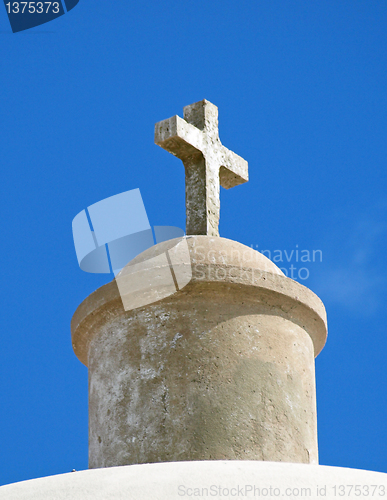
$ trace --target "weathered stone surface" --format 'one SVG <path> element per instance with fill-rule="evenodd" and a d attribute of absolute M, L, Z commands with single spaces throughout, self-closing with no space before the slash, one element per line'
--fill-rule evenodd
<path fill-rule="evenodd" d="M 219 236 L 219 215 L 220 210 L 219 193 L 220 185 L 227 189 L 248 181 L 248 163 L 243 159 L 223 146 L 220 141 L 218 130 L 218 108 L 210 102 L 204 100 L 184 107 L 184 119 L 176 116 L 155 124 L 155 143 L 182 160 L 185 167 L 186 181 L 186 235 L 202 235 Z"/>
<path fill-rule="evenodd" d="M 260 253 L 233 241 L 203 236 L 187 237 L 192 263 L 192 281 L 185 287 L 167 299 L 130 311 L 124 311 L 115 281 L 94 292 L 79 306 L 72 320 L 73 347 L 79 359 L 89 367 L 89 455 L 91 468 L 138 463 L 189 460 L 234 459 L 318 463 L 315 388 L 314 357 L 320 352 L 326 340 L 326 316 L 322 303 L 310 290 L 283 276 L 280 270 Z M 160 251 L 159 244 L 135 258 L 136 262 L 145 261 Z"/>

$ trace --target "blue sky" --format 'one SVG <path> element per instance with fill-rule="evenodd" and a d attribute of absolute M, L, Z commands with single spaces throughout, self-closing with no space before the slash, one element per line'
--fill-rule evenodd
<path fill-rule="evenodd" d="M 69 321 L 81 301 L 110 278 L 84 273 L 78 267 L 71 232 L 72 218 L 87 206 L 118 193 L 139 187 L 152 225 L 185 226 L 184 169 L 180 161 L 153 144 L 154 123 L 182 112 L 184 106 L 205 98 L 219 106 L 220 136 L 224 145 L 249 161 L 250 182 L 221 194 L 220 234 L 261 250 L 322 250 L 322 261 L 307 263 L 309 279 L 299 281 L 319 295 L 327 307 L 329 335 L 327 345 L 316 361 L 320 464 L 387 471 L 387 389 L 385 304 L 387 297 L 385 258 L 387 238 L 387 92 L 387 5 L 381 0 L 334 0 L 188 1 L 107 2 L 100 0 L 81 0 L 71 12 L 50 23 L 16 35 L 11 32 L 5 9 L 0 11 L 1 155 L 1 273 L 2 347 L 0 354 L 1 431 L 0 484 L 87 468 L 87 370 L 72 353 Z M 295 259 L 296 251 L 290 262 L 277 263 L 282 267 L 306 267 Z"/>

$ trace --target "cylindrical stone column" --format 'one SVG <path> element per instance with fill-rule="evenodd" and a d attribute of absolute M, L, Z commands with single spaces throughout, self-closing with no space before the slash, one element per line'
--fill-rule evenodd
<path fill-rule="evenodd" d="M 269 260 L 261 254 L 239 243 L 219 237 L 193 236 L 184 240 L 189 249 L 191 280 L 182 289 L 164 298 L 130 310 L 125 309 L 115 280 L 95 291 L 79 306 L 72 319 L 72 340 L 76 355 L 89 368 L 89 468 L 154 462 L 234 459 L 318 463 L 316 404 L 314 359 L 324 346 L 327 334 L 325 309 L 319 298 L 307 288 L 288 278 Z M 148 249 L 131 263 L 138 263 L 137 279 L 143 272 L 147 283 L 147 262 L 158 262 L 157 272 L 160 277 L 165 270 L 158 256 L 172 246 L 167 242 Z M 149 284 L 149 294 L 159 297 Z"/>

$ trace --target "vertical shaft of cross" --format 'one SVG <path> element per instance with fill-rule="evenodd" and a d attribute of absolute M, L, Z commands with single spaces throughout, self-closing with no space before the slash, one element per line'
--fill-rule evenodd
<path fill-rule="evenodd" d="M 193 164 L 185 164 L 186 204 L 186 235 L 200 235 L 219 236 L 219 230 L 218 230 L 220 211 L 219 194 L 219 175 L 213 172 L 207 163 L 204 158 Z"/>
<path fill-rule="evenodd" d="M 220 198 L 219 169 L 209 162 L 203 154 L 200 159 L 188 160 L 184 161 L 185 171 L 186 213 L 186 235 L 200 235 L 219 236 Z M 208 138 L 212 138 L 215 146 L 216 141 L 220 142 L 218 136 L 218 108 L 210 103 L 201 101 L 184 108 L 184 120 L 205 133 Z"/>
<path fill-rule="evenodd" d="M 205 179 L 206 179 L 206 164 L 204 158 L 200 158 L 194 163 L 188 164 L 184 162 L 185 170 L 185 188 L 186 210 L 186 234 L 192 235 L 193 234 L 207 234 L 206 200 L 207 190 Z"/>

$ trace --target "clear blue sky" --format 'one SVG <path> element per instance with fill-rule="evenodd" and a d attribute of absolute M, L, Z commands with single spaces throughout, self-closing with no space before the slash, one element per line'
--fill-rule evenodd
<path fill-rule="evenodd" d="M 84 273 L 78 267 L 70 228 L 73 217 L 86 207 L 109 196 L 139 187 L 152 225 L 185 226 L 184 171 L 181 162 L 153 143 L 154 122 L 179 114 L 184 106 L 205 98 L 220 107 L 220 136 L 223 144 L 249 161 L 250 182 L 221 194 L 221 235 L 264 250 L 322 250 L 322 262 L 308 263 L 309 279 L 299 281 L 321 296 L 328 311 L 329 341 L 316 361 L 320 464 L 387 471 L 387 406 L 386 327 L 387 159 L 387 5 L 381 0 L 346 0 L 178 1 L 108 2 L 100 0 L 81 0 L 71 12 L 50 23 L 16 35 L 11 32 L 5 10 L 0 9 L 1 157 L 1 305 L 0 398 L 0 484 L 87 468 L 87 370 L 72 353 L 69 322 L 78 304 L 108 278 Z M 276 263 L 283 267 L 304 267 L 293 255 L 291 262 Z"/>

